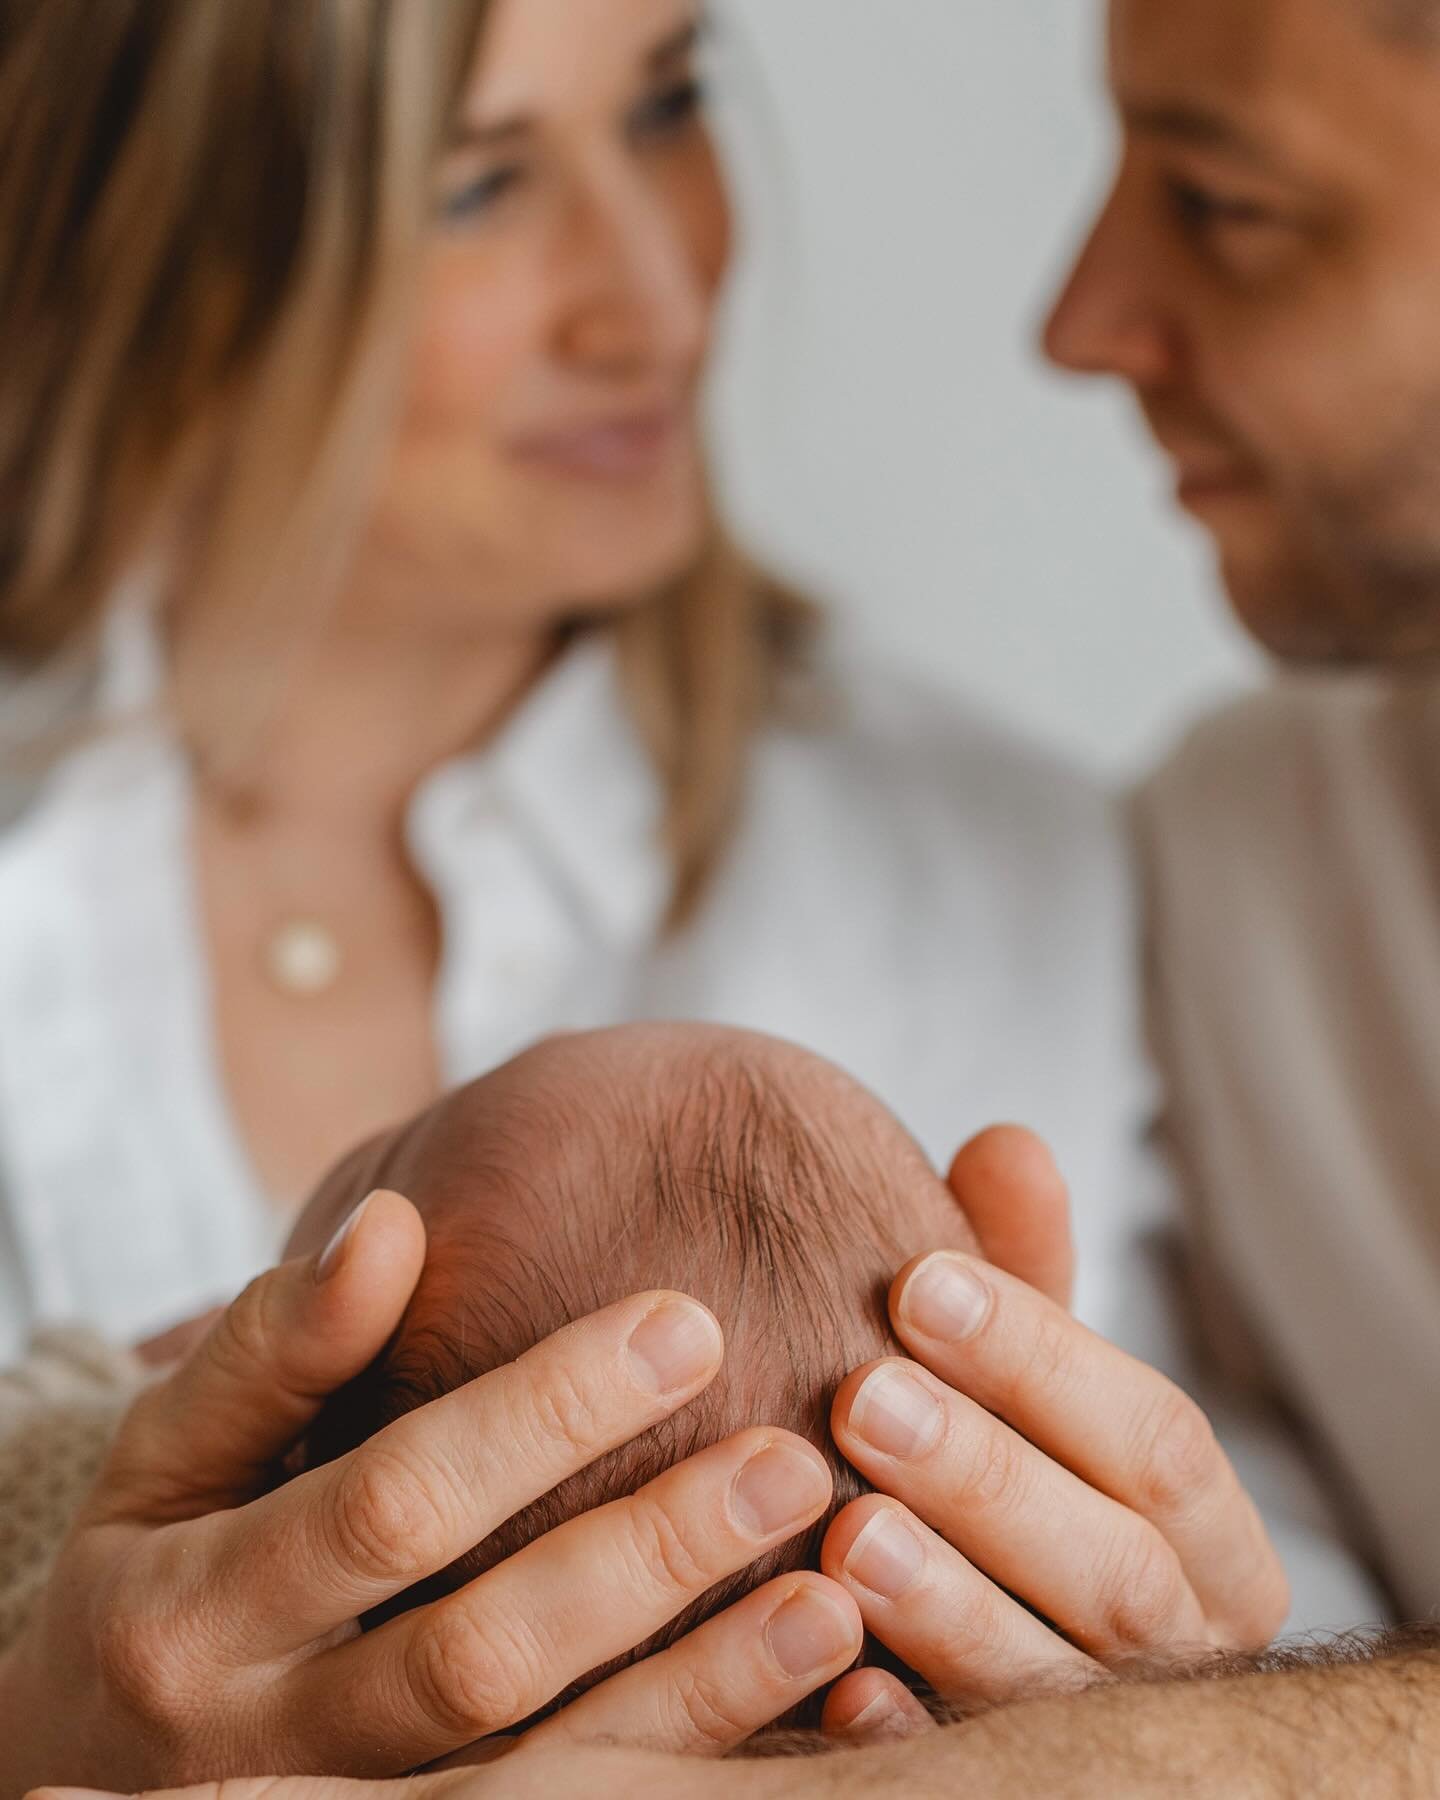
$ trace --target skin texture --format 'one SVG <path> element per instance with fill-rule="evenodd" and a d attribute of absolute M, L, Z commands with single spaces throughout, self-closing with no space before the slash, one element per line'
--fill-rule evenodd
<path fill-rule="evenodd" d="M 1271 650 L 1288 659 L 1430 665 L 1440 644 L 1440 227 L 1434 173 L 1440 153 L 1440 60 L 1422 45 L 1374 27 L 1398 15 L 1349 0 L 1114 0 L 1108 70 L 1124 138 L 1114 188 L 1047 328 L 1046 350 L 1064 368 L 1123 379 L 1182 480 L 1182 501 L 1214 537 L 1224 582 L 1243 621 Z"/>

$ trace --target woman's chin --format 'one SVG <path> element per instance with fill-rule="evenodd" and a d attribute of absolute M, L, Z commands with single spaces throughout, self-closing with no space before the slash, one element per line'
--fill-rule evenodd
<path fill-rule="evenodd" d="M 566 593 L 572 605 L 590 614 L 623 609 L 640 604 L 689 573 L 701 559 L 707 542 L 707 525 L 699 516 L 670 531 L 642 541 L 634 537 L 609 544 L 592 540 L 581 552 L 568 560 L 568 571 L 557 568 L 547 585 L 552 592 Z"/>

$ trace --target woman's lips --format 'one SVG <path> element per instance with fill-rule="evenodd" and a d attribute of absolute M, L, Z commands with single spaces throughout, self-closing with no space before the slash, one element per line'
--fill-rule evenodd
<path fill-rule="evenodd" d="M 572 478 L 613 482 L 633 482 L 653 475 L 667 462 L 682 440 L 682 415 L 677 409 L 641 414 L 547 432 L 530 434 L 513 442 L 513 454 L 520 460 Z"/>

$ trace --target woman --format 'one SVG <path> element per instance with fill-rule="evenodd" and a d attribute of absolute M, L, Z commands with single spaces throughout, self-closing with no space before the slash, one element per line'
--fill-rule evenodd
<path fill-rule="evenodd" d="M 0 1129 L 8 1346 L 39 1322 L 77 1316 L 129 1340 L 213 1300 L 267 1260 L 285 1214 L 337 1151 L 546 1030 L 659 1014 L 722 1018 L 809 1041 L 884 1093 L 936 1153 L 970 1120 L 1020 1114 L 1045 1127 L 1078 1179 L 1082 1241 L 1116 1291 L 1144 1081 L 1132 1044 L 1127 897 L 1102 802 L 991 730 L 810 646 L 814 620 L 727 548 L 705 488 L 697 403 L 730 238 L 725 197 L 699 106 L 697 15 L 687 0 L 498 0 L 478 63 L 480 5 L 120 5 L 92 12 L 9 0 L 0 37 L 0 116 L 13 120 L 0 185 L 0 343 L 24 346 L 0 420 L 5 650 L 31 670 L 98 642 L 98 732 L 64 757 L 0 850 Z M 931 1365 L 1007 1409 L 1047 1470 L 1026 1510 L 925 1497 L 902 1455 L 868 1449 L 839 1417 L 846 1449 L 998 1576 L 1005 1525 L 1051 1540 L 1077 1489 L 1093 1496 L 1064 1568 L 1047 1563 L 1023 1597 L 1101 1660 L 1136 1647 L 1115 1583 L 1146 1572 L 1145 1644 L 1263 1639 L 1280 1621 L 1284 1583 L 1226 1464 L 1166 1383 L 1063 1327 L 1056 1309 L 986 1278 L 992 1317 L 1044 1325 L 1089 1372 L 1090 1441 L 1016 1377 L 896 1305 L 901 1334 Z M 848 1630 L 861 1613 L 948 1692 L 1000 1691 L 985 1643 L 1034 1647 L 1031 1617 L 979 1576 L 992 1630 L 962 1653 L 941 1616 L 874 1602 L 848 1564 L 831 1598 Z M 61 1568 L 17 1661 L 37 1697 L 98 1592 L 95 1531 Z M 1170 1421 L 1189 1479 L 1215 1499 L 1195 1532 L 1133 1453 L 1132 1419 Z M 1004 1428 L 974 1407 L 930 1477 L 948 1491 Z M 976 1605 L 976 1568 L 929 1537 L 930 1594 Z M 223 1740 L 228 1767 L 263 1744 L 287 1767 L 314 1766 L 315 1740 L 266 1732 Z M 400 1730 L 382 1748 L 327 1755 L 371 1773 L 419 1760 Z M 168 1606 L 160 1560 L 160 1662 L 198 1593 Z M 203 1748 L 167 1713 L 175 1769 L 193 1771 Z M 278 1504 L 229 1525 L 278 1537 Z M 99 1692 L 134 1678 L 123 1658 L 93 1672 Z M 186 1560 L 206 1580 L 203 1505 Z M 106 1644 L 128 1644 L 126 1608 L 113 1602 Z M 472 1737 L 521 1717 L 479 1707 Z M 90 1700 L 98 1738 L 126 1712 Z M 148 1409 L 183 1416 L 185 1384 Z M 838 1521 L 843 1564 L 864 1532 Z M 837 1629 L 815 1674 L 853 1641 Z"/>
<path fill-rule="evenodd" d="M 350 140 L 371 74 L 362 48 L 259 13 L 223 27 L 164 11 L 141 78 L 117 62 L 139 28 L 126 8 L 77 46 L 62 15 L 29 33 L 57 66 L 13 73 L 21 111 L 5 240 L 22 247 L 0 341 L 28 346 L 1 456 L 13 525 L 0 640 L 13 666 L 38 666 L 98 630 L 99 736 L 63 760 L 0 850 L 0 1207 L 14 1246 L 0 1300 L 0 1354 L 34 1326 L 76 1317 L 133 1340 L 217 1301 L 266 1264 L 306 1189 L 351 1145 L 550 1030 L 666 1014 L 742 1022 L 814 1044 L 884 1094 L 939 1157 L 965 1124 L 1021 1115 L 1056 1142 L 1091 1217 L 1124 1185 L 1144 1085 L 1131 1047 L 1125 883 L 1101 800 L 1005 738 L 886 678 L 810 650 L 814 616 L 744 564 L 718 527 L 704 472 L 700 398 L 731 241 L 727 200 L 702 112 L 701 46 L 694 0 L 509 0 L 497 6 L 479 70 L 456 47 L 453 8 L 383 49 L 415 91 L 358 163 Z M 78 54 L 100 104 L 69 161 L 30 172 L 23 109 L 47 80 L 75 81 Z"/>

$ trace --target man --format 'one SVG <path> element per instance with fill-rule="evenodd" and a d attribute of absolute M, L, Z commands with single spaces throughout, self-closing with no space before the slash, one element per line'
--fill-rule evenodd
<path fill-rule="evenodd" d="M 1158 1039 L 1172 1095 L 1171 1134 L 1200 1213 L 1204 1246 L 1237 1305 L 1211 1317 L 1231 1362 L 1245 1325 L 1252 1376 L 1268 1380 L 1328 1453 L 1402 1618 L 1427 1618 L 1440 1604 L 1440 1458 L 1427 1451 L 1440 1378 L 1440 738 L 1440 12 L 1421 0 L 1206 0 L 1200 5 L 1119 0 L 1113 73 L 1128 143 L 1117 187 L 1049 326 L 1049 351 L 1061 364 L 1124 377 L 1177 470 L 1180 502 L 1212 532 L 1227 590 L 1245 623 L 1280 661 L 1318 669 L 1205 725 L 1143 797 L 1141 819 L 1150 877 Z"/>

